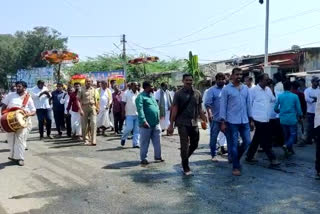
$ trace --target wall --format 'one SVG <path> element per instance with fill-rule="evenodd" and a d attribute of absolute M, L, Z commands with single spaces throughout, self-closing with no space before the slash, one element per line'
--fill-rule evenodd
<path fill-rule="evenodd" d="M 318 49 L 310 49 L 305 51 L 304 56 L 304 62 L 303 67 L 304 71 L 309 71 L 320 70 L 320 48 L 316 48 Z"/>

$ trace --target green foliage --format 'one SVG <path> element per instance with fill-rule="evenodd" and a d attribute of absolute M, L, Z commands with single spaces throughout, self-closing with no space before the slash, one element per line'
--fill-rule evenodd
<path fill-rule="evenodd" d="M 190 73 L 193 77 L 195 82 L 196 87 L 204 76 L 203 72 L 200 70 L 198 61 L 198 57 L 197 55 L 193 55 L 191 51 L 189 51 L 189 60 L 185 59 L 186 65 L 187 63 L 186 72 Z"/>
<path fill-rule="evenodd" d="M 59 32 L 53 29 L 46 27 L 36 27 L 31 31 L 24 32 L 20 31 L 16 32 L 14 35 L 0 35 L 0 88 L 7 88 L 6 83 L 6 74 L 13 74 L 19 69 L 23 69 L 35 67 L 42 67 L 47 65 L 47 62 L 41 59 L 41 54 L 44 50 L 57 49 L 65 49 L 66 47 L 67 38 L 63 38 Z"/>

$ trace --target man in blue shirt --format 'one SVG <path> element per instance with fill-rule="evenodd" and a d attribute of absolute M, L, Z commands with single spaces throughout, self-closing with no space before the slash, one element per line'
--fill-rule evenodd
<path fill-rule="evenodd" d="M 283 147 L 286 156 L 288 156 L 294 154 L 293 148 L 293 144 L 296 142 L 297 136 L 297 129 L 298 117 L 300 121 L 301 119 L 302 113 L 299 99 L 297 95 L 291 92 L 290 93 L 291 87 L 291 83 L 292 82 L 288 81 L 283 84 L 284 86 L 284 93 L 280 94 L 277 100 L 274 108 L 275 112 L 279 113 L 280 119 L 280 123 L 282 127 L 284 134 L 285 140 L 285 144 Z"/>
<path fill-rule="evenodd" d="M 61 83 L 57 83 L 56 87 L 57 87 L 55 91 L 53 92 L 52 93 L 52 101 L 54 117 L 55 122 L 56 126 L 59 136 L 62 136 L 62 131 L 60 130 L 65 128 L 64 119 L 64 104 L 61 104 L 60 101 L 63 97 L 65 94 L 63 91 L 63 84 Z"/>
<path fill-rule="evenodd" d="M 205 100 L 205 106 L 207 111 L 210 124 L 210 148 L 212 159 L 214 162 L 218 161 L 216 157 L 216 150 L 217 138 L 220 131 L 220 127 L 221 125 L 219 113 L 220 113 L 220 103 L 221 93 L 223 88 L 225 84 L 225 75 L 222 73 L 217 73 L 215 77 L 216 81 L 216 85 L 213 86 L 208 89 Z"/>
<path fill-rule="evenodd" d="M 241 176 L 240 167 L 240 160 L 243 154 L 246 150 L 248 146 L 251 142 L 250 135 L 250 131 L 249 118 L 251 118 L 251 110 L 250 97 L 248 87 L 241 83 L 242 75 L 242 70 L 239 68 L 232 69 L 231 82 L 226 86 L 222 90 L 220 105 L 220 111 L 221 131 L 225 133 L 228 132 L 229 138 L 230 150 L 227 152 L 231 152 L 233 167 L 232 174 L 236 176 Z M 242 143 L 239 147 L 238 145 L 239 132 L 242 139 Z"/>

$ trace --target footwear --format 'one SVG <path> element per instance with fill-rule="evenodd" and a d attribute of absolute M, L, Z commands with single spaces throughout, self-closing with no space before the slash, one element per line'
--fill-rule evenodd
<path fill-rule="evenodd" d="M 54 137 L 50 135 L 46 136 L 50 139 L 54 139 Z"/>
<path fill-rule="evenodd" d="M 140 148 L 140 146 L 136 145 L 137 146 L 133 146 L 133 148 Z"/>
<path fill-rule="evenodd" d="M 85 145 L 90 146 L 93 144 L 91 142 L 87 141 L 83 144 Z"/>
<path fill-rule="evenodd" d="M 211 160 L 213 162 L 219 162 L 219 161 L 215 155 Z"/>
<path fill-rule="evenodd" d="M 125 140 L 121 140 L 121 146 L 124 146 L 125 144 Z"/>
<path fill-rule="evenodd" d="M 190 170 L 188 171 L 184 171 L 184 175 L 187 176 L 188 176 L 192 175 L 192 171 Z"/>
<path fill-rule="evenodd" d="M 24 166 L 24 160 L 18 160 L 18 165 L 20 166 Z"/>
<path fill-rule="evenodd" d="M 289 151 L 286 145 L 285 144 L 282 148 L 284 152 L 284 154 L 287 158 L 289 155 Z"/>
<path fill-rule="evenodd" d="M 274 159 L 276 160 L 272 160 L 270 164 L 272 166 L 279 166 L 281 164 L 278 160 Z"/>
<path fill-rule="evenodd" d="M 93 146 L 97 146 L 97 144 L 95 143 L 90 144 Z"/>
<path fill-rule="evenodd" d="M 7 158 L 12 161 L 16 161 L 17 160 L 10 157 Z"/>
<path fill-rule="evenodd" d="M 143 160 L 139 163 L 142 165 L 148 165 L 150 163 L 146 160 Z"/>
<path fill-rule="evenodd" d="M 25 151 L 28 151 L 29 150 L 27 146 L 25 149 Z"/>
<path fill-rule="evenodd" d="M 42 136 L 40 136 L 40 140 L 43 140 L 45 138 Z"/>
<path fill-rule="evenodd" d="M 232 175 L 237 176 L 241 176 L 241 173 L 239 169 L 233 169 L 232 171 Z"/>
<path fill-rule="evenodd" d="M 255 164 L 259 162 L 258 160 L 253 158 L 254 159 L 249 159 L 247 158 L 245 159 L 247 163 L 251 164 Z"/>
<path fill-rule="evenodd" d="M 157 163 L 164 162 L 165 160 L 161 158 L 159 159 L 155 159 L 156 164 Z"/>

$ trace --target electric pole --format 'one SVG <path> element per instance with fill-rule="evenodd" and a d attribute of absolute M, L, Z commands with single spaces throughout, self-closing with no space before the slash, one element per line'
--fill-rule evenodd
<path fill-rule="evenodd" d="M 122 52 L 123 66 L 125 76 L 126 74 L 126 62 L 127 64 L 126 59 L 126 41 L 127 43 L 126 39 L 126 35 L 124 34 L 123 33 L 121 41 L 123 48 Z"/>
<path fill-rule="evenodd" d="M 264 63 L 264 67 L 267 67 L 268 65 L 268 49 L 269 33 L 269 0 L 266 0 L 266 12 L 265 29 L 265 54 Z M 264 3 L 264 0 L 259 0 L 259 3 L 262 4 Z"/>

